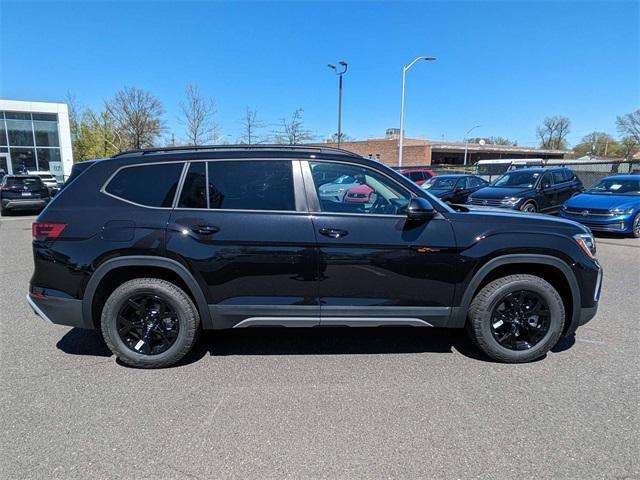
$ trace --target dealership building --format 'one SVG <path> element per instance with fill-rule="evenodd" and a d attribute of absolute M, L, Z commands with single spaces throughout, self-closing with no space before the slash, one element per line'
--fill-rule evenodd
<path fill-rule="evenodd" d="M 65 103 L 52 103 L 6 100 L 0 99 L 0 170 L 7 174 L 18 173 L 29 171 L 49 171 L 61 181 L 70 174 L 73 161 L 68 108 Z"/>
<path fill-rule="evenodd" d="M 467 164 L 472 165 L 479 160 L 498 159 L 520 159 L 533 158 L 546 160 L 551 159 L 562 159 L 570 152 L 563 150 L 555 150 L 516 146 L 473 143 L 436 141 L 404 137 L 403 143 L 403 166 L 417 166 L 460 165 L 464 164 L 465 148 L 467 152 Z M 384 137 L 359 141 L 341 142 L 341 148 L 351 151 L 365 157 L 374 159 L 390 166 L 398 166 L 399 140 L 399 129 L 388 129 Z"/>

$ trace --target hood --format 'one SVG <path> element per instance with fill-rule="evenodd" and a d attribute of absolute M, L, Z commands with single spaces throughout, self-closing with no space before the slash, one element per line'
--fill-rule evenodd
<path fill-rule="evenodd" d="M 319 187 L 319 191 L 323 192 L 328 191 L 345 191 L 349 189 L 351 185 L 347 184 L 326 183 L 328 184 L 324 184 Z"/>
<path fill-rule="evenodd" d="M 521 188 L 499 187 L 488 186 L 490 187 L 484 187 L 478 190 L 471 195 L 473 198 L 488 199 L 499 199 L 523 196 L 530 194 L 534 191 L 534 188 Z"/>
<path fill-rule="evenodd" d="M 640 207 L 640 196 L 599 194 L 593 194 L 583 193 L 571 198 L 565 202 L 565 206 L 573 208 L 582 208 L 586 209 L 590 208 L 597 209 L 602 209 L 625 208 Z"/>
<path fill-rule="evenodd" d="M 373 190 L 373 189 L 366 185 L 358 185 L 360 186 L 356 186 L 349 189 L 349 193 L 368 194 L 374 191 Z"/>

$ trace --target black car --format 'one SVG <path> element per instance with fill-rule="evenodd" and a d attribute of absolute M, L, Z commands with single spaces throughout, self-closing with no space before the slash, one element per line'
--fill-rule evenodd
<path fill-rule="evenodd" d="M 501 176 L 491 185 L 481 189 L 469 196 L 467 204 L 506 208 L 529 212 L 556 213 L 565 201 L 584 190 L 583 184 L 574 172 L 566 168 L 527 168 L 510 171 Z"/>
<path fill-rule="evenodd" d="M 9 212 L 24 210 L 41 210 L 46 206 L 50 199 L 50 193 L 47 187 L 38 176 L 20 175 L 5 175 L 0 184 L 0 215 L 4 215 Z"/>
<path fill-rule="evenodd" d="M 596 314 L 602 271 L 595 257 L 595 242 L 588 229 L 574 222 L 555 218 L 486 211 L 454 210 L 390 168 L 348 152 L 325 147 L 225 146 L 132 151 L 93 163 L 66 184 L 33 224 L 34 270 L 27 299 L 36 314 L 54 323 L 100 330 L 110 349 L 126 364 L 142 367 L 159 367 L 174 364 L 191 349 L 200 330 L 272 326 L 301 327 L 332 326 L 399 326 L 465 328 L 481 351 L 504 362 L 525 362 L 541 357 L 564 335 L 570 335 Z M 344 175 L 355 176 L 373 191 L 368 202 L 324 201 L 318 193 L 323 183 Z"/>
<path fill-rule="evenodd" d="M 443 175 L 432 177 L 423 184 L 422 188 L 426 190 L 433 195 L 448 203 L 461 204 L 466 203 L 468 196 L 481 188 L 485 187 L 490 184 L 483 179 L 475 175 L 459 174 L 452 174 L 450 175 Z"/>

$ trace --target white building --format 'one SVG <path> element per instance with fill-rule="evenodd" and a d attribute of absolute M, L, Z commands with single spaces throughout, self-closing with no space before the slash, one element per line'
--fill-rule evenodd
<path fill-rule="evenodd" d="M 5 100 L 0 99 L 0 169 L 7 173 L 18 173 L 25 170 L 48 170 L 60 180 L 70 175 L 73 161 L 68 109 L 67 104 Z"/>

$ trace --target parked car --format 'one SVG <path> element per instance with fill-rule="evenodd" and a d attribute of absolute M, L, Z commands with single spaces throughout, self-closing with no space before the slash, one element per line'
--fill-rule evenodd
<path fill-rule="evenodd" d="M 585 192 L 570 199 L 564 204 L 560 212 L 562 217 L 579 222 L 593 230 L 630 234 L 636 238 L 640 237 L 640 177 L 636 175 L 617 175 L 602 179 Z"/>
<path fill-rule="evenodd" d="M 454 210 L 394 170 L 349 152 L 325 147 L 223 146 L 152 149 L 120 153 L 112 158 L 94 162 L 61 190 L 33 224 L 34 271 L 26 298 L 36 314 L 57 324 L 99 330 L 115 356 L 128 365 L 150 368 L 174 364 L 191 349 L 200 330 L 270 326 L 303 327 L 330 326 L 398 326 L 466 328 L 476 345 L 491 358 L 506 362 L 524 362 L 543 357 L 563 335 L 571 335 L 596 314 L 602 276 L 593 237 L 585 226 L 559 218 L 477 209 Z M 331 171 L 333 178 L 358 178 L 375 192 L 375 201 L 361 205 L 323 199 L 315 171 Z"/>
<path fill-rule="evenodd" d="M 582 183 L 575 173 L 566 168 L 526 168 L 507 172 L 489 186 L 480 189 L 468 197 L 468 204 L 513 209 L 531 213 L 539 212 L 546 213 L 556 213 L 565 201 L 584 190 Z"/>
<path fill-rule="evenodd" d="M 478 176 L 462 174 L 453 174 L 451 175 L 442 175 L 431 178 L 422 185 L 423 188 L 433 195 L 448 203 L 462 204 L 466 203 L 468 196 L 481 188 L 485 187 L 490 184 Z"/>
<path fill-rule="evenodd" d="M 28 175 L 34 175 L 40 177 L 43 182 L 50 192 L 51 196 L 53 196 L 58 192 L 60 187 L 56 178 L 51 172 L 47 171 L 28 171 Z"/>
<path fill-rule="evenodd" d="M 365 184 L 350 188 L 344 198 L 344 201 L 350 203 L 367 203 L 371 202 L 374 191 L 373 189 Z"/>
<path fill-rule="evenodd" d="M 411 180 L 418 185 L 423 185 L 426 181 L 435 176 L 436 176 L 436 172 L 430 169 L 420 168 L 404 168 L 399 170 L 400 173 Z"/>
<path fill-rule="evenodd" d="M 324 200 L 336 202 L 343 202 L 348 191 L 352 188 L 361 186 L 361 182 L 354 177 L 347 175 L 342 175 L 331 182 L 322 184 L 319 188 L 319 194 L 321 199 Z"/>
<path fill-rule="evenodd" d="M 26 210 L 41 210 L 46 206 L 50 199 L 50 194 L 48 189 L 38 176 L 18 175 L 5 175 L 0 184 L 0 215 L 4 215 L 11 211 Z"/>

